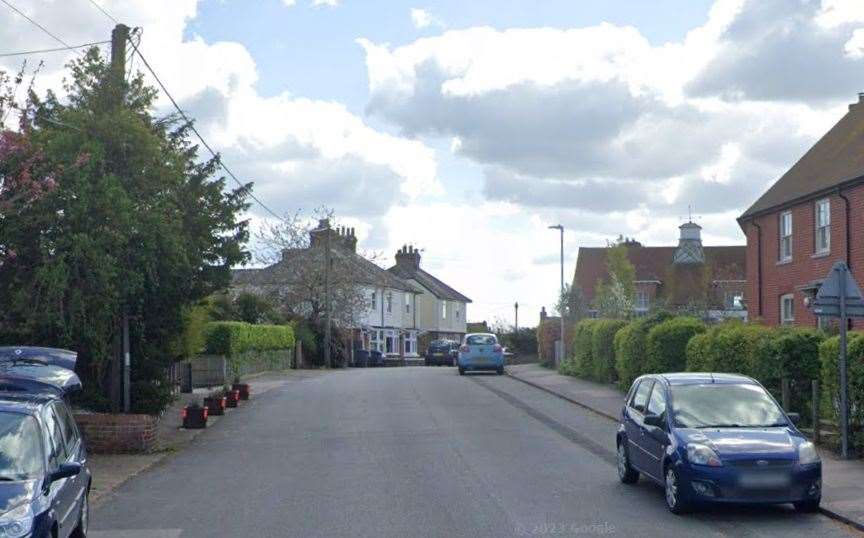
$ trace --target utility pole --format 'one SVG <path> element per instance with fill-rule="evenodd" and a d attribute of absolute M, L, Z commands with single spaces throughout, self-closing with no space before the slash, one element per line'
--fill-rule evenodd
<path fill-rule="evenodd" d="M 332 263 L 331 258 L 331 234 L 332 230 L 328 220 L 325 232 L 325 324 L 324 347 L 324 362 L 329 368 L 333 367 L 331 355 L 331 303 L 330 290 L 331 284 L 330 279 L 331 267 Z"/>
<path fill-rule="evenodd" d="M 560 224 L 547 227 L 550 229 L 557 229 L 560 233 L 560 293 L 559 302 L 563 301 L 565 289 L 564 282 L 564 227 Z M 564 310 L 563 305 L 559 312 L 560 320 L 560 340 L 559 349 L 556 358 L 556 369 L 558 366 L 560 361 L 564 359 L 565 345 L 565 329 Z"/>
<path fill-rule="evenodd" d="M 519 305 L 518 301 L 514 303 L 515 317 L 515 321 L 514 326 L 515 332 L 518 338 L 518 335 L 519 326 L 518 323 L 518 313 Z"/>
<path fill-rule="evenodd" d="M 117 24 L 111 34 L 111 67 L 109 83 L 113 97 L 113 107 L 122 107 L 125 101 L 124 89 L 126 65 L 126 45 L 129 38 L 130 28 L 122 24 Z M 129 317 L 125 304 L 122 308 L 122 317 L 120 330 L 122 335 L 122 356 L 121 360 L 122 370 L 123 412 L 128 414 L 131 409 L 131 362 L 129 328 Z"/>

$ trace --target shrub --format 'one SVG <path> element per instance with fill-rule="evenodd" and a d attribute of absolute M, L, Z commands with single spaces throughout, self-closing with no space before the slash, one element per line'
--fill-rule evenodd
<path fill-rule="evenodd" d="M 659 312 L 636 320 L 619 330 L 614 340 L 615 346 L 615 364 L 619 381 L 619 387 L 623 390 L 627 390 L 636 378 L 645 373 L 647 337 L 649 331 L 656 325 L 669 319 L 673 316 L 666 312 Z"/>
<path fill-rule="evenodd" d="M 714 327 L 706 332 L 695 335 L 689 340 L 685 349 L 686 359 L 686 370 L 692 372 L 706 372 L 710 370 L 709 363 L 710 346 L 714 336 Z"/>
<path fill-rule="evenodd" d="M 243 322 L 224 321 L 208 323 L 206 330 L 206 342 L 205 349 L 207 353 L 225 355 L 229 357 L 249 351 L 264 351 L 293 348 L 295 339 L 292 326 L 270 325 L 254 325 Z"/>
<path fill-rule="evenodd" d="M 593 336 L 595 328 L 602 321 L 597 319 L 585 319 L 576 324 L 573 333 L 571 344 L 572 354 L 567 358 L 571 358 L 577 374 L 578 375 L 590 376 L 593 361 L 592 356 Z"/>
<path fill-rule="evenodd" d="M 647 340 L 645 371 L 653 373 L 684 371 L 687 367 L 687 346 L 692 337 L 705 332 L 706 328 L 704 323 L 696 318 L 688 317 L 673 318 L 654 326 L 648 333 Z"/>
<path fill-rule="evenodd" d="M 710 371 L 714 372 L 737 373 L 750 376 L 755 376 L 757 351 L 771 335 L 771 329 L 760 325 L 736 323 L 729 323 L 723 325 L 715 334 L 708 354 Z"/>
<path fill-rule="evenodd" d="M 622 320 L 604 319 L 599 321 L 594 325 L 591 346 L 591 363 L 590 372 L 584 373 L 601 382 L 611 382 L 617 380 L 617 374 L 615 368 L 615 354 L 614 341 L 616 334 L 628 323 Z"/>
<path fill-rule="evenodd" d="M 848 338 L 847 355 L 847 366 L 848 376 L 851 438 L 851 443 L 856 452 L 864 451 L 864 333 L 850 333 Z M 823 401 L 823 409 L 827 410 L 829 419 L 840 424 L 839 364 L 839 337 L 835 336 L 824 341 L 820 346 L 821 378 Z"/>

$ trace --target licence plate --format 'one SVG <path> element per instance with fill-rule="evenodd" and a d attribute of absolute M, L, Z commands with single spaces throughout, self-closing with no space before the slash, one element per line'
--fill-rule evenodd
<path fill-rule="evenodd" d="M 443 356 L 443 353 L 433 353 L 433 356 L 438 357 Z"/>
<path fill-rule="evenodd" d="M 751 489 L 771 489 L 784 487 L 788 487 L 791 482 L 789 475 L 784 473 L 762 473 L 748 472 L 740 475 L 739 480 L 740 487 Z"/>

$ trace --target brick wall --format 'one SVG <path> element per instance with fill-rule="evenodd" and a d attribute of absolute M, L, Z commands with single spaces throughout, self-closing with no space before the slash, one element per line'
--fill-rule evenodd
<path fill-rule="evenodd" d="M 158 418 L 150 415 L 132 414 L 128 415 L 91 413 L 75 413 L 75 418 L 81 432 L 85 439 L 89 451 L 95 453 L 146 453 L 157 449 L 157 432 Z"/>
<path fill-rule="evenodd" d="M 767 324 L 777 326 L 780 322 L 780 296 L 787 294 L 794 294 L 795 326 L 816 327 L 817 320 L 804 303 L 806 294 L 801 288 L 812 281 L 825 278 L 833 264 L 838 261 L 846 261 L 846 210 L 844 200 L 835 193 L 797 204 L 756 218 L 755 222 L 762 228 L 762 244 L 759 250 L 758 227 L 750 220 L 743 223 L 742 227 L 747 238 L 747 300 L 750 319 L 762 319 Z M 858 283 L 864 281 L 864 204 L 864 184 L 842 191 L 850 202 L 850 232 L 851 244 L 849 264 Z M 826 255 L 815 254 L 815 202 L 825 198 L 830 199 L 830 252 Z M 792 261 L 779 263 L 779 215 L 785 209 L 792 209 Z M 760 309 L 759 283 L 757 263 L 760 257 L 762 270 L 761 285 L 761 314 Z"/>

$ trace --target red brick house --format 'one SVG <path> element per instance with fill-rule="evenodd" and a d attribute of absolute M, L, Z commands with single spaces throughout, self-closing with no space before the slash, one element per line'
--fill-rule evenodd
<path fill-rule="evenodd" d="M 785 324 L 816 327 L 820 323 L 806 304 L 815 294 L 834 262 L 846 261 L 859 281 L 864 277 L 864 94 L 859 94 L 859 102 L 850 106 L 847 114 L 749 208 L 738 220 L 747 240 L 747 304 L 751 319 L 760 319 L 770 325 Z"/>
<path fill-rule="evenodd" d="M 634 311 L 638 314 L 644 314 L 656 305 L 675 310 L 699 302 L 706 304 L 708 317 L 718 319 L 731 317 L 746 318 L 747 313 L 743 306 L 746 280 L 745 259 L 746 247 L 742 245 L 734 246 L 703 246 L 701 240 L 701 227 L 693 222 L 686 222 L 679 227 L 680 233 L 678 246 L 644 246 L 633 240 L 627 240 L 622 243 L 627 247 L 628 258 L 636 271 Z M 607 247 L 580 247 L 572 287 L 581 292 L 583 304 L 588 305 L 588 314 L 595 317 L 598 313 L 593 307 L 596 298 L 597 284 L 608 280 L 606 261 Z"/>

